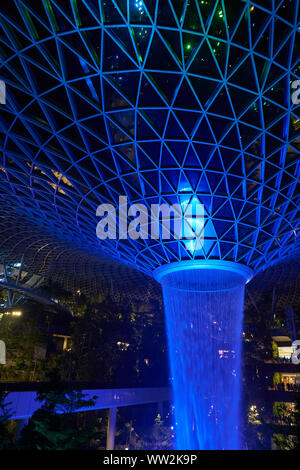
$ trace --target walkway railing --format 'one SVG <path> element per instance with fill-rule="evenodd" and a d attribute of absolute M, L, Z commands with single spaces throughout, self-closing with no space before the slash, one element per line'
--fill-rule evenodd
<path fill-rule="evenodd" d="M 81 391 L 85 395 L 85 399 L 94 401 L 94 406 L 86 407 L 78 409 L 75 412 L 93 411 L 103 409 L 109 409 L 109 415 L 107 431 L 107 440 L 106 447 L 108 451 L 114 449 L 114 445 L 116 422 L 117 408 L 120 407 L 146 404 L 153 403 L 158 403 L 161 407 L 163 402 L 171 400 L 171 392 L 169 388 L 145 388 L 103 389 L 89 388 Z M 19 432 L 22 427 L 26 425 L 34 412 L 41 407 L 42 402 L 36 400 L 37 392 L 33 390 L 29 391 L 13 391 L 9 393 L 6 399 L 12 414 L 11 420 L 20 420 Z M 0 387 L 5 390 L 5 385 L 3 382 Z M 6 390 L 13 387 L 7 387 Z M 68 389 L 71 388 L 69 383 Z"/>

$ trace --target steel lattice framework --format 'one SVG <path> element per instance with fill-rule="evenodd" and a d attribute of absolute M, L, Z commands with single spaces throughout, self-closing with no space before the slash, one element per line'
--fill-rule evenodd
<path fill-rule="evenodd" d="M 8 265 L 22 264 L 25 272 L 34 279 L 40 277 L 46 282 L 57 282 L 68 291 L 73 292 L 79 291 L 87 295 L 91 298 L 99 293 L 108 293 L 115 296 L 120 290 L 132 295 L 138 285 L 143 286 L 142 296 L 147 297 L 151 279 L 147 276 L 103 254 L 89 253 L 62 240 L 58 232 L 50 235 L 46 226 L 44 230 L 38 227 L 28 217 L 19 215 L 1 204 L 2 213 L 0 217 L 0 279 L 2 272 L 1 266 L 4 262 Z M 21 274 L 22 283 L 27 279 Z"/>
<path fill-rule="evenodd" d="M 232 0 L 98 0 L 15 0 L 1 5 L 0 78 L 6 83 L 7 101 L 1 108 L 1 149 L 0 188 L 2 200 L 50 233 L 94 253 L 104 251 L 148 273 L 158 266 L 169 262 L 198 257 L 232 260 L 250 265 L 256 270 L 286 254 L 298 251 L 300 213 L 299 179 L 300 107 L 291 102 L 292 82 L 300 79 L 299 1 L 277 0 L 252 1 Z M 198 198 L 204 204 L 207 235 L 201 254 L 187 250 L 186 245 L 179 240 L 109 240 L 99 243 L 95 234 L 97 205 L 102 202 L 118 203 L 118 195 L 127 195 L 129 203 L 180 203 L 182 193 Z"/>

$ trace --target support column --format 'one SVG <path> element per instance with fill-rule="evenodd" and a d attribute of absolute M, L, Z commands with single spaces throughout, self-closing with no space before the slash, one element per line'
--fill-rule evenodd
<path fill-rule="evenodd" d="M 107 430 L 107 437 L 106 450 L 114 450 L 115 437 L 116 429 L 116 425 L 117 407 L 114 407 L 109 409 L 108 425 Z"/>

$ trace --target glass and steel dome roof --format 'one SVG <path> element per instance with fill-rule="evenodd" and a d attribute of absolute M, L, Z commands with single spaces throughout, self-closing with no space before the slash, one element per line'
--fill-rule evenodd
<path fill-rule="evenodd" d="M 96 254 L 105 250 L 108 255 L 119 258 L 147 273 L 165 263 L 196 258 L 210 258 L 241 262 L 257 269 L 286 254 L 299 251 L 299 227 L 300 217 L 299 174 L 300 116 L 299 105 L 292 103 L 293 82 L 300 79 L 300 1 L 278 0 L 251 1 L 233 0 L 46 0 L 42 1 L 14 0 L 0 5 L 1 57 L 0 79 L 6 83 L 6 103 L 1 105 L 1 137 L 0 192 L 2 201 L 52 235 L 57 233 L 67 242 Z M 205 206 L 206 239 L 201 253 L 190 251 L 180 240 L 108 240 L 99 242 L 95 235 L 97 206 L 104 201 L 118 205 L 118 195 L 127 195 L 129 203 L 179 202 L 182 193 L 198 199 Z"/>

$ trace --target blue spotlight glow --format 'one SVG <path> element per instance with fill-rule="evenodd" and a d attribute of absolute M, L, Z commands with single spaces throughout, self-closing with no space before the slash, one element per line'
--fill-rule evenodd
<path fill-rule="evenodd" d="M 224 261 L 196 261 L 171 264 L 157 270 L 154 277 L 161 282 L 163 290 L 168 334 L 170 363 L 173 382 L 176 428 L 176 443 L 178 449 L 239 449 L 239 441 L 240 363 L 241 347 L 241 332 L 243 311 L 244 285 L 251 277 L 251 270 L 241 265 Z"/>

